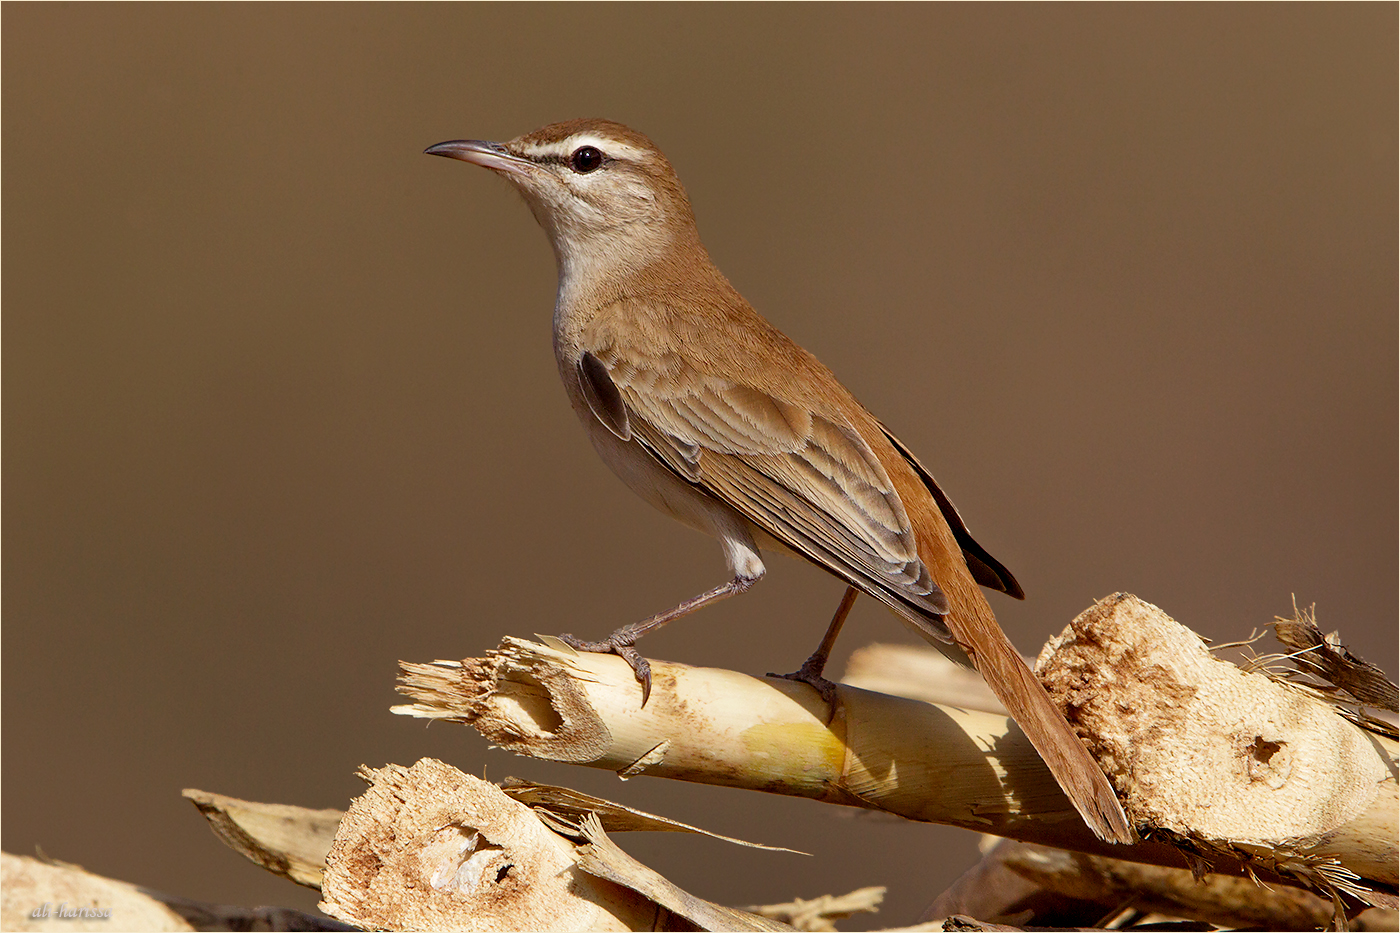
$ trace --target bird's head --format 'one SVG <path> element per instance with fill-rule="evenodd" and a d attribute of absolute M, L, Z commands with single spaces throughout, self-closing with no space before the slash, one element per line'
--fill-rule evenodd
<path fill-rule="evenodd" d="M 619 123 L 598 119 L 581 119 L 550 125 L 506 142 L 459 140 L 440 143 L 428 148 L 425 153 L 462 160 L 491 169 L 514 183 L 550 237 L 563 272 L 582 265 L 599 268 L 618 264 L 635 267 L 662 259 L 666 254 L 698 245 L 693 214 L 687 196 L 668 160 L 647 137 Z"/>

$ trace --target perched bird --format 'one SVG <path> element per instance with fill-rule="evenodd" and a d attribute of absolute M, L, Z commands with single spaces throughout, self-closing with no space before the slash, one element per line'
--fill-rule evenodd
<path fill-rule="evenodd" d="M 567 394 L 601 457 L 631 489 L 665 513 L 719 540 L 733 579 L 648 620 L 623 627 L 601 643 L 563 637 L 579 649 L 617 652 L 632 665 L 647 697 L 650 668 L 633 646 L 640 635 L 710 602 L 744 591 L 765 574 L 761 550 L 791 551 L 845 580 L 849 588 L 820 648 L 796 675 L 832 698 L 831 685 L 820 676 L 827 654 L 858 590 L 884 602 L 918 634 L 961 663 L 975 666 L 1020 725 L 1091 829 L 1104 840 L 1129 843 L 1136 838 L 1107 779 L 1001 630 L 978 584 L 1022 598 L 1022 590 L 1010 573 L 973 540 L 958 513 L 925 467 L 817 360 L 760 316 L 715 267 L 700 240 L 688 197 L 667 159 L 647 137 L 613 121 L 585 119 L 553 124 L 504 143 L 464 139 L 436 144 L 425 151 L 487 167 L 513 183 L 550 237 L 560 276 L 553 320 L 555 354 Z"/>

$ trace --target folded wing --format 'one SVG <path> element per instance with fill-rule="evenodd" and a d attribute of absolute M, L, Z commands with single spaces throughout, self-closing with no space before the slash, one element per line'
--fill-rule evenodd
<path fill-rule="evenodd" d="M 719 377 L 698 375 L 683 381 L 668 379 L 633 360 L 621 360 L 604 351 L 585 354 L 578 367 L 585 395 L 596 416 L 620 437 L 640 441 L 656 459 L 683 478 L 725 501 L 774 538 L 890 603 L 903 603 L 929 615 L 945 615 L 949 605 L 920 558 L 909 518 L 882 464 L 856 430 L 752 387 Z M 620 415 L 614 400 L 619 399 L 626 411 Z"/>

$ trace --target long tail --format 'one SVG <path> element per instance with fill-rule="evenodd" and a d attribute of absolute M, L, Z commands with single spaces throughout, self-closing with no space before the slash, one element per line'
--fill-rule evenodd
<path fill-rule="evenodd" d="M 880 592 L 855 583 L 889 605 L 927 640 L 959 662 L 958 648 L 987 682 L 1036 749 L 1066 795 L 1092 831 L 1103 841 L 1128 844 L 1138 840 L 1108 779 L 1004 633 L 978 585 L 979 581 L 1021 599 L 1023 593 L 1013 577 L 973 541 L 960 516 L 928 471 L 898 439 L 880 426 L 890 448 L 875 447 L 911 519 L 921 559 L 948 601 L 948 614 L 936 616 L 891 592 Z"/>
<path fill-rule="evenodd" d="M 929 618 L 909 608 L 900 612 L 929 642 L 943 649 L 950 638 L 962 650 L 1029 739 L 1064 792 L 1096 836 L 1107 842 L 1129 844 L 1139 841 L 1107 777 L 1074 732 L 1019 653 L 1008 640 L 968 571 L 943 574 L 939 581 L 953 607 L 947 616 Z"/>

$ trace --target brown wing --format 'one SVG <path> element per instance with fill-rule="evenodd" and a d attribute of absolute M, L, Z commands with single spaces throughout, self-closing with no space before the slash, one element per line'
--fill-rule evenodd
<path fill-rule="evenodd" d="M 718 377 L 695 374 L 684 380 L 669 379 L 638 361 L 604 351 L 585 354 L 578 370 L 591 406 L 595 397 L 604 411 L 594 413 L 620 436 L 618 419 L 605 401 L 616 395 L 625 403 L 625 434 L 641 442 L 662 464 L 731 505 L 770 535 L 845 579 L 864 582 L 868 591 L 902 601 L 929 615 L 946 614 L 948 603 L 921 560 L 906 510 L 882 464 L 856 431 L 768 393 Z"/>

